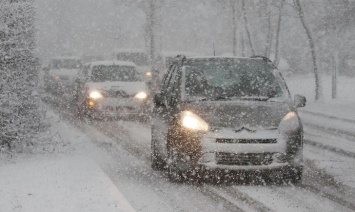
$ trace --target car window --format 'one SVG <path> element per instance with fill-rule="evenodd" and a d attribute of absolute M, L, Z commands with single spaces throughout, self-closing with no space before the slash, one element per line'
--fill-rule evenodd
<path fill-rule="evenodd" d="M 52 69 L 77 69 L 81 67 L 82 65 L 82 64 L 81 60 L 71 59 L 55 59 L 51 61 L 51 65 L 50 65 Z"/>
<path fill-rule="evenodd" d="M 140 81 L 138 74 L 135 68 L 136 67 L 128 66 L 123 66 L 113 65 L 107 66 L 103 65 L 99 65 L 93 67 L 91 75 L 91 80 L 94 82 L 116 81 L 126 81 L 124 82 Z"/>
<path fill-rule="evenodd" d="M 203 97 L 217 97 L 221 96 L 230 97 L 264 97 L 271 98 L 282 97 L 285 92 L 272 67 L 259 60 L 251 60 L 225 60 L 221 61 L 215 60 L 211 61 L 205 60 L 196 61 L 186 65 L 185 91 L 188 96 Z"/>
<path fill-rule="evenodd" d="M 85 65 L 87 66 L 83 66 L 80 70 L 79 72 L 79 76 L 81 79 L 85 79 L 88 73 L 89 66 Z"/>

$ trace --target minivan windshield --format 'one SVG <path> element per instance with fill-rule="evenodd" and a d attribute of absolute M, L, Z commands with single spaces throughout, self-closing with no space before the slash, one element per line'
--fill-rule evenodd
<path fill-rule="evenodd" d="M 280 80 L 274 73 L 274 68 L 261 60 L 251 59 L 206 59 L 204 60 L 198 59 L 187 62 L 185 69 L 185 94 L 189 97 L 213 99 L 240 98 L 253 98 L 263 100 L 267 100 L 271 98 L 276 98 L 283 97 L 285 93 Z"/>
<path fill-rule="evenodd" d="M 54 59 L 51 61 L 51 65 L 50 65 L 52 69 L 77 69 L 81 67 L 82 65 L 81 60 L 73 59 Z"/>
<path fill-rule="evenodd" d="M 129 66 L 124 66 L 112 65 L 108 66 L 102 65 L 100 65 L 98 66 L 93 67 L 92 76 L 91 78 L 93 82 L 117 81 L 132 82 L 136 81 L 140 81 L 136 70 L 135 67 Z"/>

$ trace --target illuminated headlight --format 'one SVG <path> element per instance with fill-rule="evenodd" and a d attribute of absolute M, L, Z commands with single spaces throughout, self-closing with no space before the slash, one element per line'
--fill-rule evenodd
<path fill-rule="evenodd" d="M 184 127 L 192 130 L 201 131 L 207 132 L 209 128 L 208 124 L 201 118 L 197 115 L 189 111 L 183 111 L 181 115 L 181 122 Z"/>
<path fill-rule="evenodd" d="M 98 91 L 92 91 L 91 93 L 90 91 L 89 97 L 92 99 L 99 99 L 103 97 L 101 93 Z"/>
<path fill-rule="evenodd" d="M 148 71 L 148 73 L 147 71 L 145 75 L 149 77 L 152 76 L 152 72 L 150 71 Z"/>
<path fill-rule="evenodd" d="M 135 97 L 135 98 L 140 99 L 146 99 L 147 98 L 147 94 L 144 92 L 140 92 L 136 94 Z"/>
<path fill-rule="evenodd" d="M 296 113 L 294 112 L 289 112 L 289 113 L 285 115 L 280 123 L 279 128 L 280 132 L 287 133 L 293 132 L 299 129 L 300 127 L 300 125 L 298 117 Z"/>

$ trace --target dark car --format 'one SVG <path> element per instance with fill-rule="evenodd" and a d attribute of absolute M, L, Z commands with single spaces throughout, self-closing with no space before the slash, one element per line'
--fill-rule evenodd
<path fill-rule="evenodd" d="M 240 171 L 259 171 L 267 173 L 271 171 L 282 174 L 282 178 L 297 184 L 301 181 L 302 173 L 303 129 L 296 108 L 305 106 L 306 98 L 296 94 L 293 102 L 285 82 L 279 71 L 266 58 L 247 58 L 221 57 L 187 58 L 183 56 L 178 56 L 164 77 L 160 91 L 154 98 L 154 104 L 152 122 L 151 156 L 153 169 L 167 168 L 171 180 L 182 180 L 198 172 L 200 176 L 207 170 Z"/>
<path fill-rule="evenodd" d="M 78 72 L 82 65 L 81 59 L 76 57 L 58 57 L 52 59 L 48 67 L 45 68 L 44 78 L 44 82 L 45 90 L 50 93 L 60 95 L 67 98 L 72 99 L 75 93 L 75 81 L 78 77 Z"/>

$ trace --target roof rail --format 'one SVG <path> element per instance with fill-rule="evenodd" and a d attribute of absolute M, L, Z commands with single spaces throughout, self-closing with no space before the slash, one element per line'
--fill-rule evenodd
<path fill-rule="evenodd" d="M 254 55 L 249 58 L 259 58 L 263 59 L 263 61 L 267 63 L 276 69 L 277 69 L 277 68 L 271 60 L 267 57 L 259 55 Z"/>

